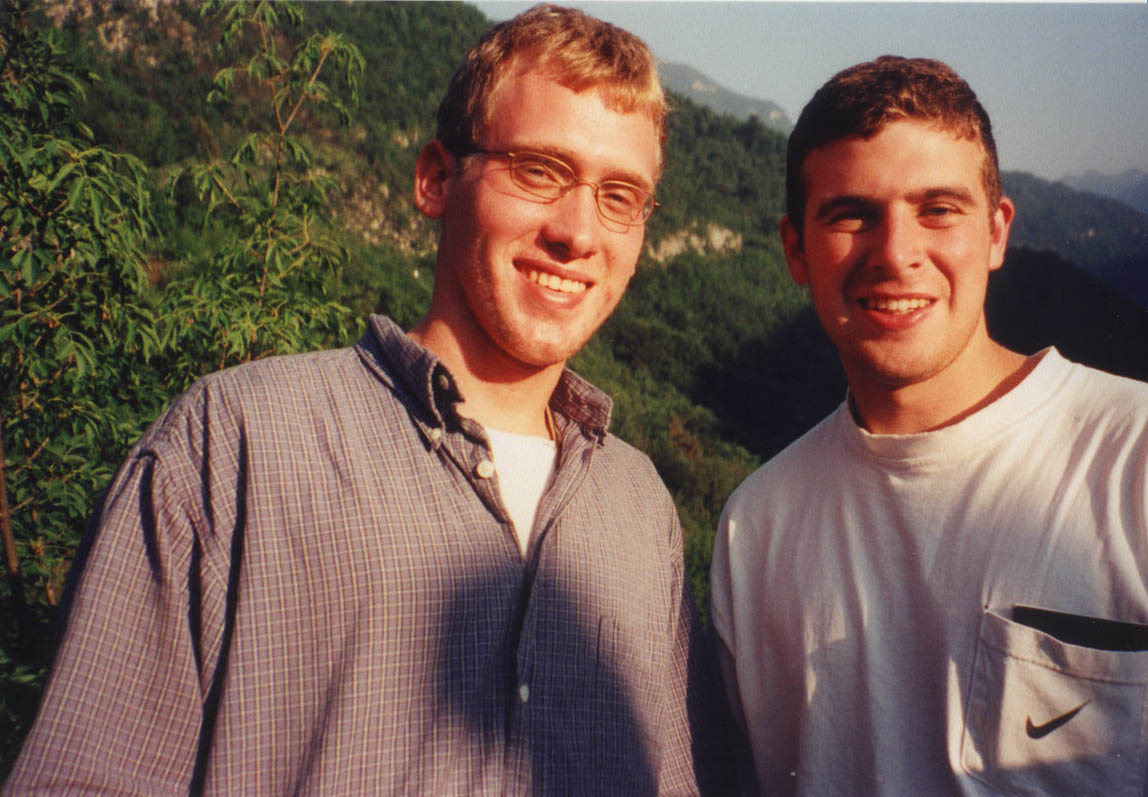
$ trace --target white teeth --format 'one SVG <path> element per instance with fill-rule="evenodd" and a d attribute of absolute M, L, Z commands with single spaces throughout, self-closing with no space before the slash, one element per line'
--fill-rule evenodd
<path fill-rule="evenodd" d="M 920 298 L 884 299 L 877 298 L 863 299 L 863 303 L 868 309 L 897 314 L 904 314 L 918 310 L 932 304 L 931 300 Z"/>
<path fill-rule="evenodd" d="M 586 283 L 569 279 L 564 279 L 554 274 L 542 273 L 534 270 L 530 270 L 527 275 L 530 281 L 555 291 L 575 294 L 583 292 L 588 288 Z"/>

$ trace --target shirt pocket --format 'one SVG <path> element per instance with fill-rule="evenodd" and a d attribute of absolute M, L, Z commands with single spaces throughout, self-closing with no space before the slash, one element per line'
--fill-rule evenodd
<path fill-rule="evenodd" d="M 596 669 L 592 700 L 595 707 L 593 733 L 596 737 L 593 758 L 595 771 L 607 774 L 616 788 L 616 793 L 637 794 L 653 793 L 660 747 L 657 733 L 662 726 L 661 686 L 653 669 L 650 651 L 655 648 L 646 637 L 620 617 L 605 614 L 599 618 Z"/>
<path fill-rule="evenodd" d="M 1007 794 L 1128 794 L 1143 790 L 1148 754 L 1148 652 L 1098 649 L 1067 643 L 987 609 L 983 615 L 978 635 L 960 755 L 962 770 L 985 787 Z"/>

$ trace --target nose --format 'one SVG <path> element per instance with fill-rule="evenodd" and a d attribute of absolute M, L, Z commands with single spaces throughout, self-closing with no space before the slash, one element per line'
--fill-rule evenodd
<path fill-rule="evenodd" d="M 594 186 L 586 182 L 577 183 L 563 196 L 551 203 L 549 216 L 542 228 L 542 235 L 547 245 L 559 258 L 572 260 L 587 257 L 597 251 L 602 227 L 598 214 Z"/>
<path fill-rule="evenodd" d="M 876 268 L 892 273 L 921 266 L 924 258 L 924 249 L 920 226 L 913 215 L 906 212 L 890 212 L 874 227 L 870 258 L 870 264 Z"/>

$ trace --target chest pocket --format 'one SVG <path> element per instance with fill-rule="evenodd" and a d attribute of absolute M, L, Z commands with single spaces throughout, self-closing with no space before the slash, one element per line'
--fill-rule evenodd
<path fill-rule="evenodd" d="M 961 767 L 972 779 L 993 790 L 1011 794 L 1122 794 L 1142 792 L 1148 765 L 1148 652 L 1136 650 L 1108 650 L 1068 643 L 992 611 L 985 611 L 980 627 L 961 750 Z"/>

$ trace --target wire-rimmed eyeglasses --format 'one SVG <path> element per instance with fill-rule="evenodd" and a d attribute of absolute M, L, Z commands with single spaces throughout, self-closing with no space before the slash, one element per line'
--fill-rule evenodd
<path fill-rule="evenodd" d="M 596 183 L 578 178 L 573 169 L 561 160 L 548 155 L 526 151 L 504 151 L 473 148 L 466 153 L 502 157 L 509 159 L 509 174 L 514 184 L 533 196 L 549 200 L 557 200 L 579 185 L 587 185 L 593 188 L 598 211 L 604 219 L 627 226 L 636 226 L 644 223 L 659 204 L 650 193 L 627 182 L 612 180 Z"/>

